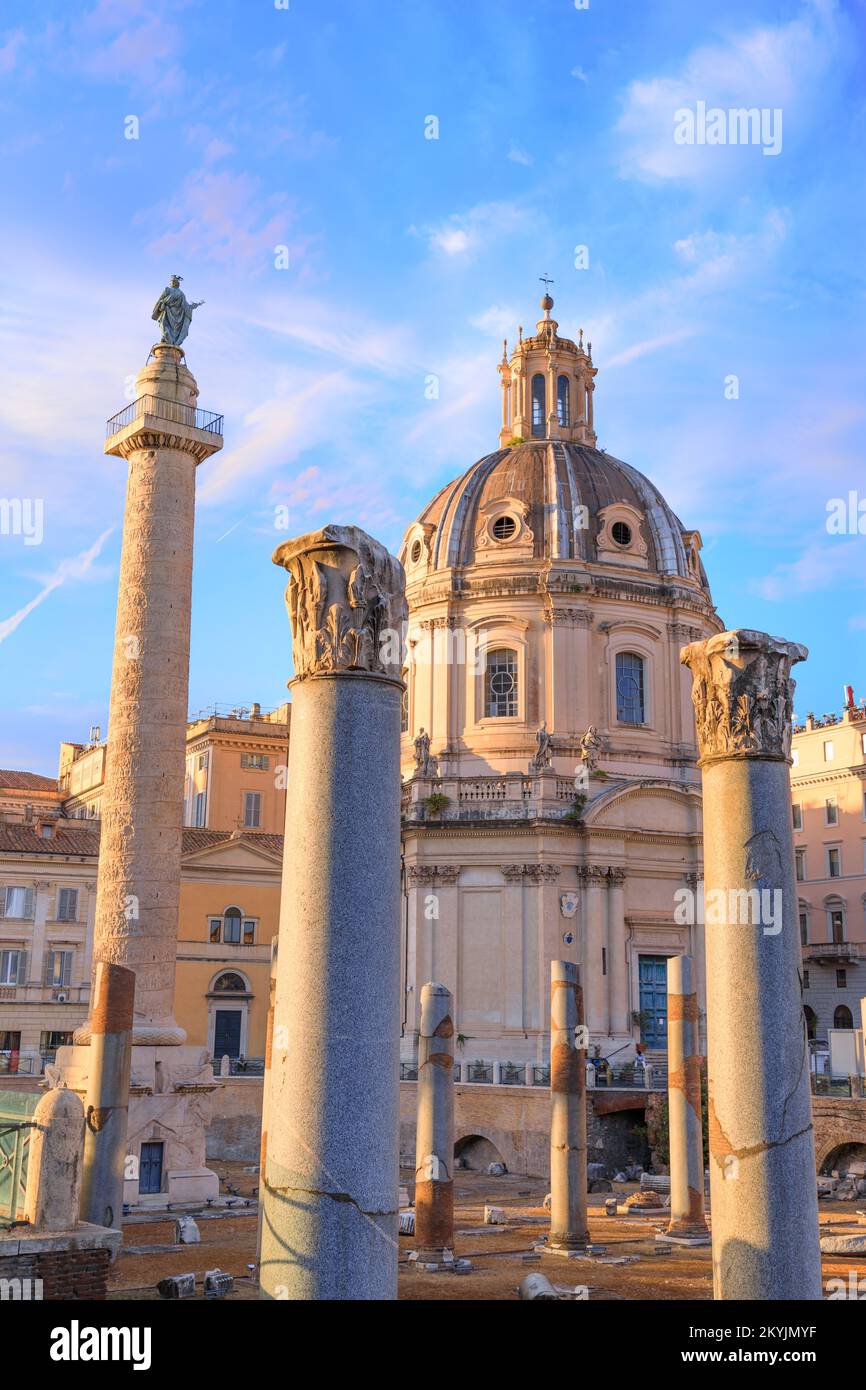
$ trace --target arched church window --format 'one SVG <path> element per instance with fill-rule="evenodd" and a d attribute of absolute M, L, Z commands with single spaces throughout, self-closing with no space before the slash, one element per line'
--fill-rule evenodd
<path fill-rule="evenodd" d="M 850 1008 L 844 1005 L 838 1005 L 834 1012 L 834 1023 L 833 1025 L 835 1029 L 853 1029 L 853 1017 Z"/>
<path fill-rule="evenodd" d="M 644 662 L 642 658 L 634 653 L 622 652 L 616 654 L 616 676 L 617 720 L 624 723 L 641 724 L 645 722 L 645 697 Z"/>
<path fill-rule="evenodd" d="M 247 987 L 243 977 L 238 974 L 233 972 L 223 974 L 217 978 L 212 987 L 212 992 L 217 993 L 226 993 L 247 992 Z"/>
<path fill-rule="evenodd" d="M 516 652 L 510 649 L 499 649 L 488 653 L 486 665 L 486 685 L 485 716 L 490 717 L 512 717 L 518 715 L 518 695 L 517 691 L 518 669 Z"/>
<path fill-rule="evenodd" d="M 531 387 L 531 396 L 532 418 L 531 429 L 533 438 L 544 438 L 546 433 L 546 420 L 545 379 L 543 375 L 539 373 L 532 376 Z"/>
<path fill-rule="evenodd" d="M 402 675 L 404 686 L 401 698 L 401 733 L 407 733 L 409 728 L 409 692 L 408 688 L 409 674 L 408 668 L 404 668 Z"/>
<path fill-rule="evenodd" d="M 564 375 L 559 375 L 557 385 L 557 402 L 558 422 L 561 427 L 567 427 L 570 423 L 569 394 L 569 387 L 568 378 Z"/>

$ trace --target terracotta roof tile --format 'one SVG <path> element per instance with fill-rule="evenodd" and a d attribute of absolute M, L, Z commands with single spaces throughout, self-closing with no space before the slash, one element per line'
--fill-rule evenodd
<path fill-rule="evenodd" d="M 25 771 L 0 769 L 0 789 L 17 790 L 50 791 L 56 792 L 58 788 L 57 779 Z"/>

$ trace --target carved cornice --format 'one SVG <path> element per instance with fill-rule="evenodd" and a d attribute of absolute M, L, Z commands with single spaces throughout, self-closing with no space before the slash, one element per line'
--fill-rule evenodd
<path fill-rule="evenodd" d="M 273 562 L 287 569 L 290 579 L 285 596 L 292 630 L 296 678 L 344 673 L 384 676 L 399 682 L 402 670 L 403 631 L 407 615 L 403 566 L 378 542 L 357 527 L 330 525 L 279 546 L 274 553 Z"/>
<path fill-rule="evenodd" d="M 791 666 L 809 655 L 805 647 L 752 630 L 741 629 L 717 634 L 705 641 L 686 646 L 680 653 L 681 662 L 692 670 L 693 679 L 692 699 L 695 711 L 701 765 L 723 758 L 790 761 L 794 681 L 790 677 Z"/>
<path fill-rule="evenodd" d="M 562 867 L 558 865 L 531 863 L 524 864 L 510 864 L 501 866 L 501 871 L 507 882 L 516 883 L 527 881 L 536 884 L 543 882 L 553 882 L 559 877 Z"/>
<path fill-rule="evenodd" d="M 594 615 L 587 609 L 578 609 L 551 607 L 545 609 L 542 615 L 543 621 L 550 625 L 565 625 L 575 627 L 591 627 L 594 621 Z"/>
<path fill-rule="evenodd" d="M 411 865 L 406 868 L 409 886 L 427 885 L 437 883 L 448 885 L 455 883 L 459 876 L 461 865 Z"/>
<path fill-rule="evenodd" d="M 198 465 L 206 459 L 220 447 L 222 442 L 215 444 L 193 436 L 164 429 L 142 428 L 121 440 L 110 451 L 117 456 L 127 459 L 134 453 L 149 450 L 154 451 L 170 449 L 188 453 Z"/>

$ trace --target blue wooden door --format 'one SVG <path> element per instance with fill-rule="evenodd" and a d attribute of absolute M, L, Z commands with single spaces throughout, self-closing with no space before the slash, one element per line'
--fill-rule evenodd
<path fill-rule="evenodd" d="M 241 1012 L 237 1010 L 217 1010 L 215 1016 L 214 1041 L 214 1057 L 219 1061 L 224 1055 L 228 1055 L 230 1059 L 235 1060 L 240 1056 L 241 1026 Z"/>
<path fill-rule="evenodd" d="M 650 1049 L 667 1049 L 667 963 L 665 957 L 649 956 L 639 956 L 639 984 L 641 1023 L 641 1040 Z"/>
<path fill-rule="evenodd" d="M 146 1194 L 159 1193 L 162 1189 L 163 1154 L 164 1146 L 162 1142 L 144 1142 L 141 1146 L 140 1163 L 139 1194 Z"/>

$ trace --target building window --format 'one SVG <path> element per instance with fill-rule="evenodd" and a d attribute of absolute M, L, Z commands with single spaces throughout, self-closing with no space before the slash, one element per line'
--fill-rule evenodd
<path fill-rule="evenodd" d="M 834 1012 L 834 1028 L 848 1030 L 853 1029 L 853 1018 L 850 1008 L 844 1005 L 839 1005 Z"/>
<path fill-rule="evenodd" d="M 40 1053 L 43 1063 L 51 1063 L 55 1061 L 58 1048 L 73 1044 L 73 1032 L 55 1031 L 42 1031 L 40 1035 Z"/>
<path fill-rule="evenodd" d="M 259 828 L 261 821 L 261 793 L 247 791 L 244 795 L 244 828 Z"/>
<path fill-rule="evenodd" d="M 199 828 L 203 827 L 205 822 L 206 792 L 196 792 L 194 801 L 193 816 L 193 826 Z"/>
<path fill-rule="evenodd" d="M 557 383 L 557 404 L 558 422 L 561 427 L 568 427 L 570 423 L 569 396 L 569 385 L 567 376 L 559 375 Z"/>
<path fill-rule="evenodd" d="M 845 968 L 836 969 L 836 987 L 839 989 L 847 989 L 847 972 Z"/>
<path fill-rule="evenodd" d="M 825 824 L 829 826 L 834 826 L 838 824 L 838 809 L 836 797 L 830 797 L 825 800 Z"/>
<path fill-rule="evenodd" d="M 838 848 L 831 848 L 827 850 L 828 862 L 828 875 L 832 878 L 841 876 L 841 850 Z"/>
<path fill-rule="evenodd" d="M 531 386 L 531 433 L 534 438 L 544 438 L 546 434 L 546 427 L 545 416 L 546 412 L 545 395 L 545 380 L 543 374 L 537 374 L 532 377 Z"/>
<path fill-rule="evenodd" d="M 806 852 L 804 848 L 799 848 L 795 850 L 795 871 L 797 881 L 804 881 L 806 877 Z"/>
<path fill-rule="evenodd" d="M 197 762 L 197 770 L 201 771 L 206 770 L 208 763 L 208 756 L 207 752 L 198 753 Z"/>
<path fill-rule="evenodd" d="M 233 972 L 229 972 L 218 977 L 214 983 L 212 992 L 217 993 L 230 993 L 247 992 L 247 988 L 246 983 L 241 975 Z"/>
<path fill-rule="evenodd" d="M 802 945 L 808 944 L 808 914 L 801 911 L 799 915 L 800 937 Z"/>
<path fill-rule="evenodd" d="M 799 751 L 795 749 L 791 754 L 792 766 L 797 768 L 799 760 Z"/>
<path fill-rule="evenodd" d="M 226 910 L 223 921 L 223 942 L 231 944 L 240 944 L 241 938 L 241 928 L 242 914 L 239 908 L 231 907 Z"/>
<path fill-rule="evenodd" d="M 221 918 L 209 918 L 209 938 L 211 945 L 217 943 L 255 945 L 256 925 L 257 919 L 246 918 L 239 907 L 232 906 L 225 909 Z"/>
<path fill-rule="evenodd" d="M 810 1006 L 806 1005 L 804 1008 L 804 1015 L 806 1023 L 807 1036 L 810 1041 L 815 1041 L 817 1037 L 817 1016 Z"/>
<path fill-rule="evenodd" d="M 803 985 L 803 989 L 806 990 L 810 988 L 810 983 L 809 970 L 806 968 L 804 968 L 802 973 Z"/>
<path fill-rule="evenodd" d="M 9 949 L 0 951 L 0 986 L 10 986 L 23 985 L 26 981 L 26 965 L 27 955 L 26 951 Z"/>
<path fill-rule="evenodd" d="M 7 886 L 2 900 L 4 909 L 2 916 L 6 918 L 25 920 L 33 918 L 33 907 L 34 893 L 32 887 L 16 886 Z"/>
<path fill-rule="evenodd" d="M 269 756 L 264 754 L 241 753 L 241 767 L 246 769 L 261 770 L 268 770 L 269 766 Z"/>
<path fill-rule="evenodd" d="M 46 952 L 43 979 L 44 986 L 51 988 L 59 989 L 69 985 L 71 978 L 73 958 L 73 951 L 63 950 L 54 951 L 50 950 Z"/>
<path fill-rule="evenodd" d="M 616 654 L 616 676 L 617 720 L 624 723 L 641 724 L 645 723 L 644 682 L 644 660 L 634 653 L 622 652 Z"/>
<path fill-rule="evenodd" d="M 611 536 L 614 542 L 624 548 L 630 546 L 632 539 L 632 533 L 631 529 L 626 522 L 620 520 L 613 523 L 611 530 Z"/>
<path fill-rule="evenodd" d="M 844 913 L 842 909 L 830 909 L 829 914 L 830 940 L 836 944 L 842 944 L 845 940 L 845 932 Z"/>
<path fill-rule="evenodd" d="M 518 713 L 517 681 L 518 677 L 517 653 L 510 649 L 498 649 L 488 654 L 486 665 L 486 687 L 485 716 L 490 717 L 515 717 Z"/>
<path fill-rule="evenodd" d="M 829 762 L 833 760 L 834 756 L 834 745 L 832 740 L 828 740 L 823 742 L 823 753 L 825 762 Z"/>
<path fill-rule="evenodd" d="M 794 830 L 801 831 L 803 827 L 802 812 L 802 806 L 796 802 L 792 807 L 792 821 Z"/>
<path fill-rule="evenodd" d="M 402 679 L 404 684 L 404 688 L 401 695 L 401 721 L 400 725 L 401 733 L 408 733 L 409 727 L 409 672 L 407 668 L 402 671 Z"/>
<path fill-rule="evenodd" d="M 72 922 L 77 921 L 78 911 L 78 890 L 74 888 L 59 888 L 57 910 L 57 921 Z"/>

